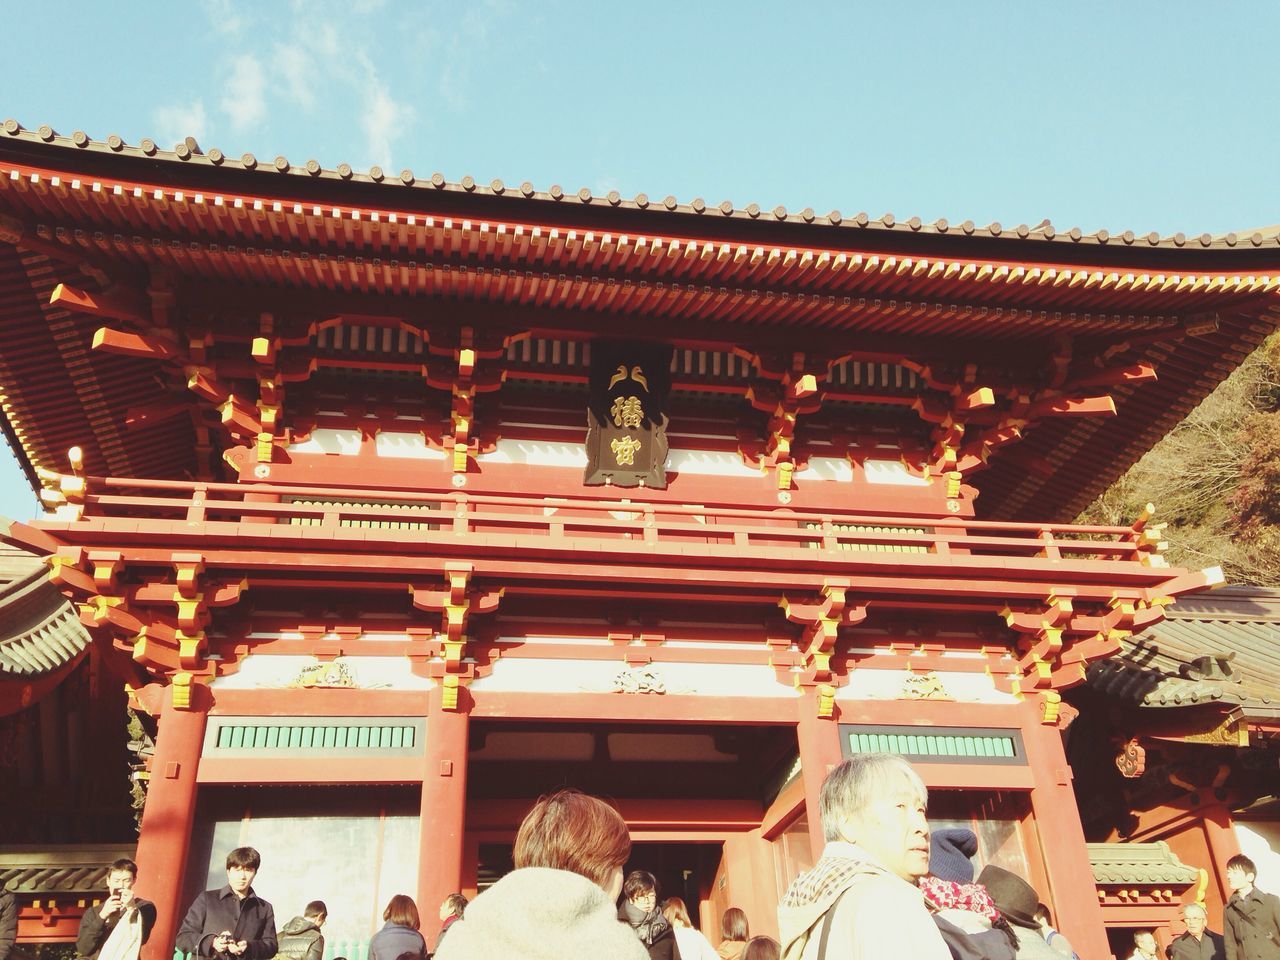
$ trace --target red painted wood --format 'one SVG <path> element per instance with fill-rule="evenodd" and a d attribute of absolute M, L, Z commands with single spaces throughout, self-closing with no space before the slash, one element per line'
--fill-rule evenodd
<path fill-rule="evenodd" d="M 812 853 L 816 861 L 825 845 L 819 799 L 821 785 L 828 772 L 843 760 L 839 735 L 838 716 L 834 718 L 818 717 L 818 698 L 814 690 L 807 689 L 798 704 L 797 737 L 800 755 L 801 771 Z"/>
<path fill-rule="evenodd" d="M 418 903 L 423 921 L 423 935 L 432 944 L 439 930 L 438 908 L 447 895 L 462 890 L 464 883 L 464 841 L 468 760 L 468 718 L 467 712 L 443 710 L 441 703 L 441 687 L 431 690 L 425 740 L 424 764 L 425 768 L 421 794 Z M 471 698 L 462 690 L 459 705 L 465 708 Z"/>
<path fill-rule="evenodd" d="M 425 762 L 422 758 L 386 758 L 321 756 L 313 758 L 237 758 L 209 757 L 201 760 L 198 780 L 202 784 L 234 784 L 257 785 L 377 783 L 394 784 L 419 784 L 424 780 Z"/>
<path fill-rule="evenodd" d="M 776 698 L 750 697 L 712 697 L 670 694 L 641 694 L 577 693 L 571 694 L 475 691 L 472 716 L 478 718 L 626 721 L 645 723 L 678 722 L 693 724 L 739 723 L 756 725 L 795 722 L 798 701 L 780 685 L 780 696 Z"/>
<path fill-rule="evenodd" d="M 1081 956 L 1108 957 L 1109 948 L 1103 932 L 1103 918 L 1092 879 L 1092 872 L 1076 800 L 1071 784 L 1072 777 L 1057 726 L 1039 723 L 1037 703 L 1029 701 L 1022 706 L 1023 721 L 1022 733 L 1035 782 L 1030 797 L 1050 889 L 1039 891 L 1042 897 L 1046 896 L 1061 929 Z"/>
<path fill-rule="evenodd" d="M 138 893 L 157 904 L 158 917 L 148 944 L 143 949 L 144 960 L 171 960 L 176 933 L 188 905 L 181 902 L 187 857 L 194 820 L 198 775 L 207 714 L 210 704 L 206 688 L 192 684 L 192 710 L 176 710 L 168 697 L 162 711 L 140 831 L 136 860 L 139 866 Z"/>

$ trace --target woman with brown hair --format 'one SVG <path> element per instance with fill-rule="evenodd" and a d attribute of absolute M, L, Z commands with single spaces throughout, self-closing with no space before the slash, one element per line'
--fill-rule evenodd
<path fill-rule="evenodd" d="M 685 903 L 680 897 L 670 897 L 663 903 L 663 913 L 672 926 L 680 954 L 681 960 L 719 960 L 718 954 L 701 931 L 694 927 Z"/>
<path fill-rule="evenodd" d="M 721 924 L 721 931 L 722 941 L 718 949 L 719 956 L 724 960 L 741 960 L 750 936 L 747 918 L 745 914 L 740 908 L 730 907 L 723 914 Z"/>
<path fill-rule="evenodd" d="M 419 932 L 420 918 L 414 899 L 406 895 L 398 894 L 392 897 L 383 913 L 384 925 L 370 940 L 368 952 L 369 960 L 396 960 L 406 953 L 425 958 L 426 948 L 424 939 Z"/>
<path fill-rule="evenodd" d="M 648 960 L 647 950 L 627 926 L 618 922 L 615 903 L 622 887 L 622 868 L 630 854 L 631 840 L 624 820 L 609 804 L 575 790 L 564 790 L 539 799 L 518 830 L 513 853 L 514 870 L 468 904 L 465 921 L 452 927 L 437 956 L 437 960 L 507 960 Z"/>

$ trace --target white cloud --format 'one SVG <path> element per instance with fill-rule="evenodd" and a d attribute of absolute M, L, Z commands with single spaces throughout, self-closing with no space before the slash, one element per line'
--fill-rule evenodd
<path fill-rule="evenodd" d="M 273 67 L 282 77 L 284 84 L 283 92 L 286 98 L 305 110 L 313 109 L 315 102 L 313 87 L 317 80 L 314 62 L 306 50 L 299 44 L 279 44 L 274 48 Z"/>
<path fill-rule="evenodd" d="M 172 104 L 158 107 L 153 111 L 152 118 L 157 130 L 156 142 L 162 149 L 170 149 L 190 135 L 198 141 L 204 141 L 210 130 L 206 113 L 202 100 L 197 99 L 188 103 Z"/>
<path fill-rule="evenodd" d="M 391 160 L 393 143 L 412 119 L 413 111 L 411 105 L 395 100 L 386 84 L 380 79 L 372 62 L 363 54 L 360 59 L 365 70 L 365 78 L 362 93 L 362 107 L 361 124 L 365 137 L 365 148 L 368 164 L 381 166 L 388 174 L 392 173 Z"/>
<path fill-rule="evenodd" d="M 243 32 L 249 20 L 235 6 L 232 0 L 204 0 L 204 5 L 205 12 L 212 26 L 220 33 L 235 36 Z"/>
<path fill-rule="evenodd" d="M 263 68 L 255 56 L 243 54 L 232 59 L 230 74 L 225 85 L 223 98 L 220 103 L 221 108 L 227 115 L 234 130 L 241 132 L 254 126 L 266 117 L 265 78 Z"/>

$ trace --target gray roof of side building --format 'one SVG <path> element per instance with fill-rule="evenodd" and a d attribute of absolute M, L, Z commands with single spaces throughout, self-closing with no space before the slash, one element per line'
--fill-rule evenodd
<path fill-rule="evenodd" d="M 1234 585 L 1184 598 L 1168 608 L 1166 620 L 1123 642 L 1122 653 L 1091 665 L 1088 680 L 1096 690 L 1145 708 L 1174 708 L 1216 704 L 1242 708 L 1247 715 L 1280 717 L 1280 589 Z"/>

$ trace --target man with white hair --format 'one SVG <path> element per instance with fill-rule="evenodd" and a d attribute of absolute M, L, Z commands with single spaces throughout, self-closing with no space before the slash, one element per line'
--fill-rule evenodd
<path fill-rule="evenodd" d="M 1183 905 L 1182 916 L 1187 931 L 1171 942 L 1167 952 L 1169 960 L 1225 960 L 1225 948 L 1223 935 L 1207 930 L 1207 912 L 1202 904 L 1194 902 Z"/>
<path fill-rule="evenodd" d="M 929 828 L 926 818 L 927 790 L 919 776 L 905 759 L 891 754 L 862 754 L 843 762 L 827 775 L 820 792 L 820 813 L 826 844 L 818 864 L 792 882 L 778 909 L 783 960 L 870 960 L 892 956 L 922 960 L 950 960 L 951 955 L 932 919 L 917 881 L 929 871 Z"/>

